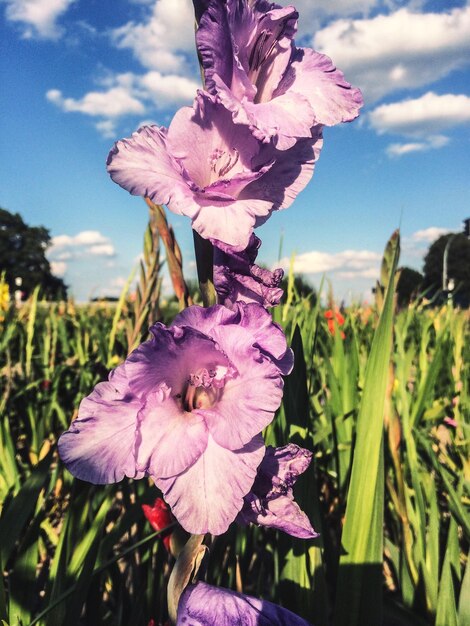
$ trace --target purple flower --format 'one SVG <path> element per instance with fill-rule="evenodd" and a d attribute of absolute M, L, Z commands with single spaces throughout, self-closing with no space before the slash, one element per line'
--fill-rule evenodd
<path fill-rule="evenodd" d="M 310 626 L 308 622 L 286 609 L 267 601 L 259 599 L 229 590 L 214 587 L 199 581 L 196 585 L 190 585 L 184 590 L 179 602 L 176 626 Z"/>
<path fill-rule="evenodd" d="M 279 529 L 293 536 L 306 539 L 317 537 L 318 533 L 313 529 L 307 516 L 294 501 L 292 488 L 300 474 L 306 471 L 311 461 L 312 453 L 294 444 L 289 444 L 279 448 L 267 447 L 264 459 L 258 469 L 258 473 L 250 493 L 244 499 L 244 505 L 238 517 L 238 521 L 246 524 L 251 522 L 263 526 Z"/>
<path fill-rule="evenodd" d="M 230 113 L 209 94 L 200 91 L 193 107 L 184 107 L 177 112 L 168 130 L 154 126 L 144 126 L 129 138 L 116 142 L 108 157 L 107 168 L 112 180 L 134 195 L 147 196 L 157 204 L 166 204 L 171 211 L 191 218 L 193 227 L 202 237 L 227 244 L 239 250 L 246 248 L 254 226 L 266 220 L 271 211 L 287 207 L 310 180 L 322 142 L 320 134 L 296 144 L 291 150 L 283 152 L 262 146 L 253 136 L 248 127 L 234 124 Z"/>
<path fill-rule="evenodd" d="M 283 150 L 292 146 L 299 137 L 309 137 L 313 125 L 331 125 L 355 119 L 363 102 L 361 92 L 350 85 L 328 57 L 308 48 L 296 48 L 293 41 L 297 28 L 298 13 L 292 6 L 284 7 L 262 0 L 210 0 L 200 20 L 196 38 L 203 65 L 207 91 L 216 95 L 233 116 L 235 123 L 248 125 L 259 140 L 267 142 L 274 138 L 279 149 Z"/>
<path fill-rule="evenodd" d="M 277 305 L 282 297 L 284 291 L 278 287 L 284 275 L 282 268 L 271 271 L 260 267 L 254 263 L 262 240 L 252 234 L 248 247 L 239 253 L 229 246 L 219 244 L 214 250 L 214 284 L 219 298 L 219 302 L 231 308 L 236 301 L 251 302 L 257 302 L 267 307 Z"/>
<path fill-rule="evenodd" d="M 272 420 L 282 398 L 283 374 L 289 373 L 294 362 L 283 333 L 264 308 L 256 304 L 239 304 L 231 310 L 219 305 L 206 309 L 194 305 L 180 313 L 169 328 L 157 323 L 151 329 L 153 338 L 140 345 L 109 377 L 109 381 L 98 384 L 92 393 L 82 401 L 77 418 L 59 440 L 59 453 L 67 468 L 78 478 L 97 484 L 116 482 L 124 477 L 137 478 L 150 474 L 178 520 L 188 532 L 222 534 L 242 508 L 244 496 L 250 491 L 265 449 L 260 433 Z"/>

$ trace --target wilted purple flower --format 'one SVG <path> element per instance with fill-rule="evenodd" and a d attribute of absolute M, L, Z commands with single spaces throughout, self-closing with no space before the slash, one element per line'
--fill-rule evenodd
<path fill-rule="evenodd" d="M 152 477 L 181 525 L 190 533 L 224 533 L 242 507 L 244 496 L 250 491 L 265 449 L 260 433 L 271 421 L 281 401 L 283 384 L 282 376 L 291 370 L 294 361 L 282 330 L 273 323 L 267 311 L 259 305 L 240 303 L 231 310 L 219 305 L 205 309 L 194 305 L 180 313 L 169 328 L 159 323 L 150 328 L 153 338 L 140 345 L 109 377 L 109 381 L 98 384 L 90 395 L 82 401 L 77 418 L 59 440 L 59 453 L 67 468 L 78 478 L 97 484 L 116 482 L 127 476 L 131 478 Z"/>
<path fill-rule="evenodd" d="M 242 523 L 255 523 L 259 525 L 279 529 L 293 536 L 306 539 L 317 537 L 318 533 L 313 529 L 307 516 L 294 501 L 292 488 L 297 479 L 308 467 L 311 461 L 312 453 L 294 444 L 289 444 L 283 447 L 275 448 L 268 446 L 263 460 L 259 466 L 257 476 L 250 493 L 244 499 L 244 505 L 237 519 Z"/>
<path fill-rule="evenodd" d="M 207 9 L 201 16 L 196 39 L 204 70 L 206 89 L 217 96 L 227 109 L 231 111 L 235 122 L 249 126 L 256 137 L 264 142 L 274 138 L 278 148 L 283 150 L 292 146 L 299 137 L 309 137 L 313 125 L 332 125 L 354 119 L 363 103 L 360 91 L 350 85 L 328 57 L 308 48 L 297 48 L 293 41 L 297 28 L 298 13 L 292 6 L 284 7 L 262 0 L 206 0 Z"/>
<path fill-rule="evenodd" d="M 238 252 L 229 246 L 220 244 L 214 248 L 214 285 L 218 295 L 220 303 L 230 307 L 237 301 L 250 302 L 257 302 L 267 307 L 277 305 L 282 297 L 283 291 L 279 286 L 284 274 L 282 268 L 272 271 L 262 268 L 255 264 L 256 259 L 261 240 L 253 234 L 250 239 L 249 245 L 245 250 Z"/>
<path fill-rule="evenodd" d="M 288 610 L 270 602 L 225 589 L 214 587 L 202 582 L 193 585 L 189 585 L 184 591 L 179 601 L 176 626 L 311 626 L 307 621 Z"/>
<path fill-rule="evenodd" d="M 262 146 L 253 136 L 248 127 L 234 124 L 230 113 L 210 95 L 200 91 L 193 107 L 184 107 L 177 112 L 168 129 L 145 125 L 129 138 L 116 142 L 108 157 L 107 168 L 112 180 L 134 195 L 147 196 L 157 204 L 166 204 L 171 211 L 191 218 L 193 227 L 202 237 L 230 245 L 239 250 L 246 248 L 255 225 L 267 219 L 271 211 L 287 207 L 310 180 L 321 145 L 321 135 L 298 142 L 288 152 Z"/>

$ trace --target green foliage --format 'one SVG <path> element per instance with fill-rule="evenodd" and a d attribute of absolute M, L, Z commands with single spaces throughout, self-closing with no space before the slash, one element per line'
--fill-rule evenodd
<path fill-rule="evenodd" d="M 286 605 L 318 626 L 330 626 L 334 612 L 340 624 L 357 624 L 357 613 L 345 598 L 361 573 L 361 583 L 352 600 L 366 609 L 383 595 L 383 623 L 404 625 L 468 624 L 470 588 L 469 544 L 470 424 L 470 336 L 468 312 L 448 308 L 424 309 L 416 303 L 396 314 L 392 336 L 390 298 L 384 297 L 381 322 L 376 307 L 346 309 L 343 339 L 339 331 L 330 332 L 319 299 L 303 298 L 292 288 L 288 302 L 272 311 L 276 321 L 282 324 L 296 354 L 294 371 L 286 380 L 283 406 L 265 435 L 271 445 L 284 445 L 289 439 L 314 451 L 313 465 L 299 480 L 294 493 L 322 536 L 306 543 L 263 528 L 232 526 L 227 534 L 212 541 L 206 570 L 209 583 L 234 588 Z M 0 619 L 9 624 L 77 624 L 113 626 L 147 626 L 151 617 L 162 624 L 167 618 L 165 604 L 170 558 L 145 520 L 140 505 L 154 500 L 158 490 L 147 481 L 126 480 L 112 487 L 94 486 L 72 479 L 57 457 L 56 440 L 77 413 L 79 402 L 144 335 L 147 321 L 159 313 L 148 298 L 156 273 L 145 263 L 141 277 L 139 302 L 99 303 L 80 308 L 68 303 L 48 305 L 32 297 L 20 310 L 9 309 L 0 325 L 0 532 L 1 544 Z M 369 616 L 363 624 L 378 624 Z M 371 584 L 379 583 L 372 598 Z"/>
<path fill-rule="evenodd" d="M 420 272 L 408 267 L 403 267 L 398 270 L 398 279 L 396 288 L 397 304 L 399 308 L 406 308 L 412 301 L 417 299 L 421 294 L 422 290 L 423 276 Z"/>
<path fill-rule="evenodd" d="M 443 259 L 446 246 L 449 242 L 448 253 L 448 279 L 453 279 L 455 286 L 455 302 L 463 306 L 470 306 L 470 240 L 462 233 L 457 234 L 449 234 L 439 237 L 430 247 L 424 261 L 424 274 L 423 287 L 433 293 L 439 292 L 442 288 L 443 282 Z"/>

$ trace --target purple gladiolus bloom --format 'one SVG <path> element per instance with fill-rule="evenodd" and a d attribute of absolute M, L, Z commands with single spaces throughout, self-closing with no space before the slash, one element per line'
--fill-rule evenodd
<path fill-rule="evenodd" d="M 179 602 L 176 626 L 311 626 L 307 621 L 288 610 L 270 602 L 225 589 L 213 587 L 201 581 L 194 585 L 190 585 L 184 590 Z"/>
<path fill-rule="evenodd" d="M 259 140 L 268 142 L 274 137 L 277 148 L 283 150 L 292 146 L 299 137 L 309 137 L 311 127 L 318 125 L 333 125 L 355 119 L 363 102 L 361 92 L 350 85 L 328 57 L 308 48 L 297 48 L 293 41 L 297 28 L 298 13 L 292 6 L 284 7 L 262 0 L 210 0 L 200 20 L 196 38 L 203 65 L 207 91 L 216 95 L 233 116 L 235 123 L 248 125 Z"/>
<path fill-rule="evenodd" d="M 236 301 L 256 302 L 266 307 L 277 305 L 282 297 L 284 291 L 278 287 L 284 275 L 282 268 L 271 271 L 260 267 L 254 263 L 262 240 L 252 234 L 248 247 L 243 252 L 238 252 L 229 246 L 219 244 L 214 249 L 214 285 L 218 295 L 220 303 L 231 308 Z"/>
<path fill-rule="evenodd" d="M 168 129 L 145 125 L 129 138 L 116 142 L 108 157 L 107 168 L 112 180 L 134 195 L 147 196 L 157 204 L 166 204 L 171 211 L 191 218 L 193 227 L 202 237 L 227 244 L 239 250 L 246 249 L 254 227 L 267 219 L 272 211 L 287 207 L 310 180 L 322 141 L 320 133 L 295 145 L 288 152 L 262 146 L 253 136 L 248 127 L 234 124 L 230 113 L 210 95 L 200 91 L 193 107 L 184 107 L 177 112 Z"/>
<path fill-rule="evenodd" d="M 289 444 L 279 448 L 267 447 L 264 459 L 259 467 L 256 479 L 250 493 L 244 499 L 244 506 L 237 519 L 242 523 L 252 523 L 281 530 L 293 536 L 306 539 L 317 537 L 318 533 L 313 529 L 307 516 L 294 501 L 292 488 L 300 474 L 306 471 L 311 461 L 312 453 L 294 444 Z"/>
<path fill-rule="evenodd" d="M 153 338 L 140 345 L 109 377 L 109 381 L 98 384 L 90 395 L 82 401 L 77 418 L 59 440 L 59 453 L 67 468 L 78 478 L 97 484 L 116 482 L 127 476 L 131 478 L 152 477 L 181 525 L 190 533 L 223 534 L 243 506 L 243 497 L 250 491 L 265 449 L 260 433 L 271 421 L 281 401 L 284 375 L 291 371 L 293 356 L 281 329 L 273 323 L 267 311 L 257 304 L 239 304 L 231 310 L 219 305 L 205 309 L 193 306 L 180 313 L 169 328 L 159 323 L 150 328 Z"/>

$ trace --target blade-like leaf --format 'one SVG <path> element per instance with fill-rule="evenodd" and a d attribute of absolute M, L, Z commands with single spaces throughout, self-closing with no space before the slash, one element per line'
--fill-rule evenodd
<path fill-rule="evenodd" d="M 386 250 L 387 261 L 390 265 L 388 288 L 378 326 L 375 332 L 366 368 L 363 390 L 356 427 L 356 438 L 351 477 L 348 493 L 345 521 L 341 541 L 342 549 L 338 578 L 334 620 L 335 626 L 355 626 L 381 623 L 383 538 L 384 479 L 383 472 L 383 422 L 392 344 L 394 277 L 399 255 L 399 236 L 397 231 L 392 236 Z M 393 255 L 389 252 L 392 244 Z"/>

